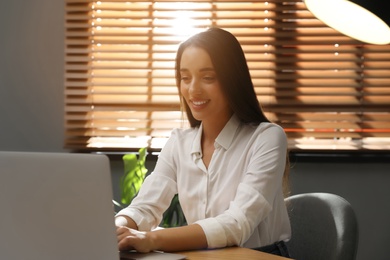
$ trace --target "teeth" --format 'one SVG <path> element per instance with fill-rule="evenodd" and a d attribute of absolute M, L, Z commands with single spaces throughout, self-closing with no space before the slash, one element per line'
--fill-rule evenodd
<path fill-rule="evenodd" d="M 195 105 L 202 105 L 208 102 L 206 101 L 193 101 L 191 102 Z"/>

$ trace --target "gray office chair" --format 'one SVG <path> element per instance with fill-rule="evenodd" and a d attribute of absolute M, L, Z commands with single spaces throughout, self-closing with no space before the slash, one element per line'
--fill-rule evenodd
<path fill-rule="evenodd" d="M 358 244 L 358 226 L 356 216 L 349 202 L 337 195 L 326 193 L 307 193 L 290 196 L 286 199 L 292 230 L 292 235 L 291 239 L 287 244 L 288 249 L 292 258 L 299 260 L 354 260 L 356 256 Z"/>

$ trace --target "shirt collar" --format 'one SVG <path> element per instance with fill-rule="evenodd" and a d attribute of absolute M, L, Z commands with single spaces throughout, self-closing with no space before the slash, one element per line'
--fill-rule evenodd
<path fill-rule="evenodd" d="M 215 147 L 220 146 L 227 150 L 230 146 L 233 141 L 235 134 L 235 133 L 240 125 L 240 121 L 238 117 L 234 114 L 233 115 L 226 124 L 218 136 L 215 141 Z M 193 154 L 198 158 L 202 157 L 201 140 L 203 126 L 201 124 L 198 129 L 195 137 L 194 140 L 191 151 L 191 154 Z"/>
<path fill-rule="evenodd" d="M 216 139 L 216 144 L 220 145 L 221 146 L 226 150 L 228 149 L 233 141 L 235 134 L 237 130 L 240 125 L 240 121 L 238 117 L 234 114 L 233 115 L 222 130 Z"/>

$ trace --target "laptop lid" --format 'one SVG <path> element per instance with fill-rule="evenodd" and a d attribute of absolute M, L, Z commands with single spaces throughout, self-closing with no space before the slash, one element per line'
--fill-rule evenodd
<path fill-rule="evenodd" d="M 114 211 L 112 201 L 112 188 L 109 163 L 108 157 L 102 155 L 58 153 L 14 152 L 0 152 L 0 259 L 56 260 L 97 259 L 107 260 L 114 259 L 119 259 L 114 222 Z"/>

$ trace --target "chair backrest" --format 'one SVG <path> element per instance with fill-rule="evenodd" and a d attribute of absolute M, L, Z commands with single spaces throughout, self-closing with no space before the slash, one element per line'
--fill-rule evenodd
<path fill-rule="evenodd" d="M 292 258 L 299 260 L 354 260 L 356 256 L 358 244 L 358 226 L 355 213 L 350 203 L 343 198 L 337 195 L 328 193 L 307 193 L 290 196 L 286 199 L 292 230 L 292 236 L 290 240 L 287 244 L 288 249 Z"/>

